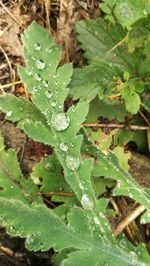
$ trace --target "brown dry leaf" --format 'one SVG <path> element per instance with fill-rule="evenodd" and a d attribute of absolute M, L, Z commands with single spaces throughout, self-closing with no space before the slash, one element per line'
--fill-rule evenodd
<path fill-rule="evenodd" d="M 0 45 L 6 50 L 4 51 L 14 56 L 22 56 L 22 52 L 21 43 L 19 39 L 19 36 L 22 29 L 29 19 L 29 16 L 27 15 L 22 15 L 20 9 L 20 5 L 18 4 L 12 7 L 7 7 L 7 11 L 3 6 L 0 6 L 0 15 L 1 19 L 0 24 Z"/>
<path fill-rule="evenodd" d="M 83 12 L 83 7 L 78 5 L 75 0 L 60 0 L 60 7 L 59 16 L 57 19 L 57 34 L 58 42 L 65 47 L 62 61 L 65 62 L 69 61 L 69 59 L 72 60 L 75 58 L 75 53 L 77 46 L 75 35 L 75 29 L 74 31 L 75 22 L 80 19 L 83 18 L 87 18 L 88 16 L 86 9 Z"/>

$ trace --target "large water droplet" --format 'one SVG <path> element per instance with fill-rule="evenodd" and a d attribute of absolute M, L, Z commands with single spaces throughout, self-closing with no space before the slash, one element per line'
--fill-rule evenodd
<path fill-rule="evenodd" d="M 60 145 L 59 146 L 62 151 L 66 152 L 68 149 L 68 145 L 65 143 L 60 143 Z"/>
<path fill-rule="evenodd" d="M 47 80 L 43 80 L 42 83 L 45 88 L 47 88 L 49 85 Z"/>
<path fill-rule="evenodd" d="M 57 106 L 57 102 L 56 101 L 52 101 L 51 105 L 52 107 L 56 107 Z"/>
<path fill-rule="evenodd" d="M 43 70 L 45 67 L 45 63 L 41 60 L 37 59 L 35 62 L 36 66 L 39 70 Z"/>
<path fill-rule="evenodd" d="M 53 113 L 52 117 L 51 118 L 51 122 L 53 127 L 58 131 L 62 131 L 68 128 L 69 124 L 70 124 L 70 120 L 68 116 L 66 114 L 62 113 Z"/>
<path fill-rule="evenodd" d="M 54 94 L 50 91 L 45 91 L 44 94 L 49 100 L 52 96 Z"/>
<path fill-rule="evenodd" d="M 66 160 L 66 164 L 69 169 L 73 171 L 77 170 L 80 164 L 80 159 L 78 157 L 67 155 Z"/>
<path fill-rule="evenodd" d="M 93 207 L 93 203 L 89 197 L 88 194 L 84 194 L 81 199 L 81 203 L 84 209 L 88 210 L 92 210 L 94 206 Z"/>
<path fill-rule="evenodd" d="M 38 43 L 34 43 L 34 49 L 38 51 L 41 50 L 41 45 Z"/>
<path fill-rule="evenodd" d="M 36 72 L 34 76 L 35 80 L 40 81 L 41 81 L 42 77 L 41 79 L 41 76 L 38 74 Z"/>

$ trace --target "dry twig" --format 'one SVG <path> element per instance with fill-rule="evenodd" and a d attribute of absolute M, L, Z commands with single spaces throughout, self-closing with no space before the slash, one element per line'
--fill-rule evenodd
<path fill-rule="evenodd" d="M 121 221 L 113 231 L 113 233 L 116 237 L 117 236 L 121 233 L 122 233 L 125 228 L 132 222 L 140 215 L 145 211 L 145 207 L 142 205 L 138 205 L 138 207 L 137 207 L 127 216 Z"/>

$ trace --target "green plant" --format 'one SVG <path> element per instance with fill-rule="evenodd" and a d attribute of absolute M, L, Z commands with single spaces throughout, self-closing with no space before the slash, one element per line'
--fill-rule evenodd
<path fill-rule="evenodd" d="M 10 163 L 6 164 L 5 159 L 12 151 L 5 151 L 1 140 L 1 156 L 4 166 L 0 173 L 0 185 L 3 189 L 0 192 L 0 220 L 1 224 L 9 228 L 9 233 L 26 238 L 26 246 L 30 249 L 35 250 L 47 250 L 52 247 L 59 252 L 54 261 L 60 265 L 84 265 L 88 266 L 101 265 L 136 265 L 140 266 L 149 265 L 149 257 L 143 244 L 137 247 L 135 247 L 123 237 L 115 238 L 112 233 L 107 217 L 107 211 L 108 199 L 104 198 L 99 198 L 94 191 L 91 177 L 105 176 L 107 178 L 111 178 L 117 181 L 117 185 L 114 191 L 114 195 L 125 195 L 130 197 L 145 206 L 146 211 L 142 217 L 145 224 L 149 219 L 150 213 L 150 198 L 148 189 L 144 189 L 137 185 L 129 174 L 123 170 L 114 154 L 104 155 L 88 138 L 82 126 L 87 115 L 89 105 L 87 101 L 79 102 L 64 112 L 64 102 L 68 94 L 69 89 L 67 87 L 70 81 L 73 72 L 71 63 L 63 66 L 59 66 L 61 54 L 61 49 L 42 27 L 33 22 L 25 32 L 22 37 L 24 48 L 24 56 L 27 68 L 19 67 L 19 73 L 27 88 L 31 95 L 32 102 L 6 94 L 0 96 L 0 107 L 6 114 L 6 118 L 11 121 L 17 122 L 18 127 L 22 129 L 27 135 L 35 140 L 54 146 L 54 154 L 48 157 L 33 169 L 32 178 L 27 181 L 20 179 L 21 173 L 15 171 L 10 167 Z M 65 192 L 75 193 L 73 202 L 70 198 L 68 202 L 63 199 L 67 207 L 67 213 L 64 208 L 51 210 L 46 207 L 37 191 L 36 184 L 32 184 L 28 190 L 29 198 L 32 190 L 34 196 L 30 201 L 26 200 L 26 196 L 17 188 L 15 195 L 9 196 L 10 190 L 11 172 L 15 178 L 13 181 L 17 186 L 19 181 L 24 191 L 28 182 L 31 183 L 31 179 L 36 183 L 41 183 L 41 191 L 53 190 L 62 188 Z M 43 181 L 38 179 L 42 170 Z M 16 165 L 18 170 L 18 165 L 15 154 L 14 156 Z M 8 182 L 3 185 L 3 176 Z M 9 156 L 9 162 L 14 159 Z M 62 214 L 67 214 L 63 220 Z M 49 175 L 44 172 L 49 170 Z M 54 199 L 61 202 L 60 198 Z M 56 173 L 58 178 L 54 179 Z M 7 192 L 3 196 L 3 191 Z M 94 155 L 95 160 L 91 159 Z"/>

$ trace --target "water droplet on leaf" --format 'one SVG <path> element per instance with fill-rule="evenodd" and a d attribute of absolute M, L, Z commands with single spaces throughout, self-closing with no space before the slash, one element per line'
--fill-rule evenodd
<path fill-rule="evenodd" d="M 62 113 L 53 113 L 52 117 L 51 118 L 51 122 L 53 127 L 58 131 L 62 131 L 68 128 L 69 124 L 70 124 L 70 120 L 68 116 L 66 114 Z"/>
<path fill-rule="evenodd" d="M 38 74 L 36 72 L 34 76 L 35 80 L 40 81 L 41 81 L 42 77 L 41 79 L 41 76 Z"/>
<path fill-rule="evenodd" d="M 60 143 L 60 145 L 59 146 L 62 151 L 66 152 L 68 149 L 68 145 L 65 143 Z"/>
<path fill-rule="evenodd" d="M 78 157 L 67 155 L 66 160 L 66 164 L 69 169 L 73 171 L 76 171 L 78 168 L 80 164 L 80 159 Z"/>
<path fill-rule="evenodd" d="M 57 106 L 57 102 L 56 101 L 52 101 L 51 105 L 52 107 L 56 107 Z"/>
<path fill-rule="evenodd" d="M 41 45 L 38 43 L 34 43 L 34 49 L 38 51 L 41 50 Z"/>
<path fill-rule="evenodd" d="M 84 186 L 80 181 L 79 186 L 81 190 L 84 190 Z"/>
<path fill-rule="evenodd" d="M 33 87 L 32 92 L 33 94 L 37 92 L 37 88 L 35 87 Z"/>
<path fill-rule="evenodd" d="M 144 8 L 143 13 L 146 17 L 147 13 L 147 10 L 145 9 Z"/>
<path fill-rule="evenodd" d="M 47 163 L 44 165 L 44 169 L 47 171 L 51 170 L 54 166 L 53 163 Z"/>
<path fill-rule="evenodd" d="M 51 91 L 45 91 L 44 94 L 49 100 L 52 96 L 53 95 Z"/>
<path fill-rule="evenodd" d="M 98 216 L 94 217 L 94 221 L 96 225 L 100 225 L 100 222 L 98 217 L 96 217 Z"/>
<path fill-rule="evenodd" d="M 94 206 L 93 207 L 93 203 L 89 197 L 88 194 L 84 194 L 81 199 L 81 203 L 84 209 L 88 210 L 92 210 Z"/>
<path fill-rule="evenodd" d="M 45 88 L 49 87 L 48 86 L 48 81 L 44 80 L 43 79 L 42 83 Z"/>
<path fill-rule="evenodd" d="M 12 115 L 12 110 L 6 112 L 6 116 L 9 117 Z"/>
<path fill-rule="evenodd" d="M 41 60 L 37 59 L 35 62 L 36 66 L 39 70 L 43 70 L 45 67 L 45 63 Z"/>

